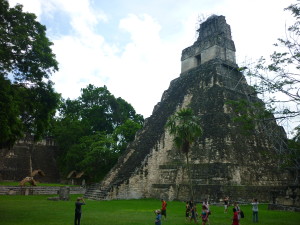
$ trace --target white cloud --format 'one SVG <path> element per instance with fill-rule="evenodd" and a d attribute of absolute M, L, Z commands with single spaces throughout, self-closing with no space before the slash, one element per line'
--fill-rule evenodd
<path fill-rule="evenodd" d="M 156 0 L 147 3 L 147 7 L 138 6 L 137 11 L 142 14 L 124 12 L 121 8 L 115 9 L 110 2 L 100 3 L 95 1 L 93 6 L 97 4 L 98 8 L 91 6 L 91 0 L 19 0 L 24 5 L 24 9 L 36 13 L 39 17 L 44 16 L 51 19 L 58 13 L 66 18 L 72 30 L 66 36 L 56 32 L 51 38 L 54 43 L 53 49 L 59 62 L 60 71 L 53 75 L 52 79 L 55 83 L 56 91 L 63 93 L 63 97 L 77 98 L 80 94 L 80 88 L 84 88 L 89 83 L 99 86 L 107 85 L 109 90 L 117 97 L 121 97 L 133 105 L 137 112 L 149 117 L 154 106 L 160 99 L 163 91 L 167 89 L 171 80 L 179 76 L 181 51 L 192 44 L 195 40 L 197 18 L 199 14 L 209 15 L 213 13 L 225 16 L 228 24 L 231 26 L 233 39 L 237 49 L 238 62 L 242 62 L 245 56 L 256 58 L 262 55 L 267 56 L 272 49 L 272 45 L 283 32 L 285 19 L 282 15 L 283 9 L 289 4 L 281 0 L 253 0 L 249 1 L 231 0 L 214 0 L 210 1 L 188 0 L 184 3 L 176 2 L 169 7 L 173 10 L 161 7 L 155 11 L 158 5 L 163 6 Z M 124 18 L 118 18 L 120 26 L 113 28 L 119 32 L 111 35 L 123 40 L 124 45 L 106 40 L 107 36 L 101 28 L 102 23 L 109 23 L 108 17 L 116 24 L 115 10 Z M 100 7 L 106 4 L 111 11 L 100 11 Z M 131 1 L 127 1 L 126 8 L 133 11 L 135 7 L 130 5 Z M 121 39 L 123 34 L 131 39 Z M 50 25 L 47 29 L 54 30 Z M 10 2 L 17 2 L 18 0 L 10 0 Z"/>

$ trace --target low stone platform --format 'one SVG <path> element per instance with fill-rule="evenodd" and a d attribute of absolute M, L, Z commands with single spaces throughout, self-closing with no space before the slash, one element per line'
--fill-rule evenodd
<path fill-rule="evenodd" d="M 60 191 L 60 186 L 36 186 L 32 187 L 28 186 L 24 187 L 16 186 L 0 186 L 0 195 L 41 195 L 58 194 L 59 189 Z M 86 189 L 82 187 L 70 187 L 70 194 L 84 194 Z"/>
<path fill-rule="evenodd" d="M 289 206 L 277 204 L 269 204 L 268 207 L 269 210 L 274 210 L 287 211 L 300 212 L 300 208 L 299 207 Z"/>

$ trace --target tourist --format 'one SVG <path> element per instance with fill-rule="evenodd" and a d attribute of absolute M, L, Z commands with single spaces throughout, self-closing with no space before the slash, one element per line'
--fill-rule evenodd
<path fill-rule="evenodd" d="M 204 204 L 202 207 L 201 217 L 202 219 L 202 225 L 206 225 L 207 221 L 208 223 L 209 212 L 206 206 Z"/>
<path fill-rule="evenodd" d="M 165 200 L 163 199 L 161 199 L 162 205 L 161 211 L 161 215 L 162 217 L 163 215 L 165 220 L 167 215 L 166 214 L 166 210 L 167 204 Z"/>
<path fill-rule="evenodd" d="M 229 202 L 229 198 L 227 195 L 224 199 L 224 213 L 227 213 L 228 211 Z"/>
<path fill-rule="evenodd" d="M 205 205 L 208 211 L 209 209 L 209 204 L 207 199 L 204 199 L 203 203 L 204 207 Z"/>
<path fill-rule="evenodd" d="M 236 208 L 233 208 L 233 218 L 232 222 L 233 220 L 232 225 L 240 225 L 239 222 L 238 215 L 238 211 L 237 213 Z"/>
<path fill-rule="evenodd" d="M 158 209 L 153 212 L 156 214 L 155 222 L 155 225 L 161 225 L 161 211 Z"/>
<path fill-rule="evenodd" d="M 75 220 L 74 224 L 76 225 L 80 225 L 81 215 L 81 206 L 86 204 L 85 203 L 85 202 L 83 198 L 82 197 L 78 197 L 76 202 L 75 203 Z"/>
<path fill-rule="evenodd" d="M 209 204 L 207 199 L 204 199 L 203 204 L 203 206 L 205 206 L 207 210 L 208 216 L 211 214 L 209 207 Z M 209 221 L 209 217 L 207 217 L 207 222 L 205 222 L 209 225 L 210 225 Z"/>
<path fill-rule="evenodd" d="M 197 212 L 196 204 L 192 201 L 190 201 L 190 209 L 191 207 L 190 211 L 190 215 L 191 213 L 190 218 L 190 223 L 193 219 L 196 224 L 197 222 L 197 215 L 198 217 Z"/>
<path fill-rule="evenodd" d="M 190 208 L 190 203 L 188 200 L 186 203 L 186 209 L 185 213 L 186 221 L 189 219 L 191 207 Z"/>
<path fill-rule="evenodd" d="M 253 214 L 252 218 L 254 223 L 257 223 L 258 221 L 258 204 L 259 204 L 257 200 L 258 199 L 253 199 L 252 206 L 252 210 Z"/>
<path fill-rule="evenodd" d="M 241 210 L 238 204 L 238 202 L 234 202 L 234 209 L 235 207 L 237 214 L 238 212 L 238 219 L 240 222 L 241 216 Z"/>

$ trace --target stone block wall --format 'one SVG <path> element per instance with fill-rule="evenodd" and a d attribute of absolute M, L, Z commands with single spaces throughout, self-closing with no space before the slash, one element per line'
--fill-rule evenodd
<path fill-rule="evenodd" d="M 44 177 L 40 176 L 34 177 L 41 182 L 59 182 L 60 177 L 56 160 L 57 149 L 54 145 L 38 144 L 34 145 L 30 143 L 21 142 L 16 144 L 13 148 L 9 149 L 0 149 L 0 176 L 2 180 L 20 181 L 24 178 L 30 175 L 30 165 L 32 166 L 32 170 L 41 169 L 47 175 Z"/>

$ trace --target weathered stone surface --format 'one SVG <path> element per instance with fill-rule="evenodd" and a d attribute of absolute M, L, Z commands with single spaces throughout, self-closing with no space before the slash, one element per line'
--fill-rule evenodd
<path fill-rule="evenodd" d="M 24 178 L 30 175 L 30 170 L 39 169 L 45 172 L 45 176 L 36 176 L 35 179 L 41 182 L 59 182 L 60 178 L 58 167 L 56 161 L 57 151 L 57 147 L 47 141 L 34 144 L 30 142 L 22 142 L 20 141 L 14 145 L 11 149 L 0 149 L 0 174 L 3 180 L 9 180 L 20 181 Z M 30 165 L 32 168 L 30 169 Z"/>
<path fill-rule="evenodd" d="M 201 24 L 199 30 L 198 29 L 199 35 L 197 41 L 191 46 L 183 50 L 181 60 L 182 61 L 181 68 L 182 73 L 187 71 L 211 60 L 216 58 L 221 59 L 225 61 L 234 65 L 236 64 L 235 53 L 235 46 L 232 40 L 231 35 L 231 30 L 229 25 L 227 24 L 224 16 L 215 16 L 215 15 L 208 18 L 205 22 Z"/>
<path fill-rule="evenodd" d="M 62 187 L 61 186 L 58 193 L 59 195 L 59 199 L 61 200 L 68 201 L 70 198 L 70 187 L 66 186 Z"/>
<path fill-rule="evenodd" d="M 261 102 L 253 93 L 253 89 L 248 86 L 244 76 L 239 72 L 235 63 L 225 58 L 215 56 L 211 59 L 187 70 L 170 83 L 170 87 L 163 94 L 161 101 L 155 107 L 151 116 L 145 121 L 144 128 L 137 134 L 134 142 L 130 144 L 128 148 L 117 164 L 109 173 L 99 186 L 95 186 L 84 195 L 88 198 L 95 199 L 164 198 L 170 200 L 177 199 L 186 201 L 189 197 L 189 189 L 185 158 L 173 147 L 172 137 L 165 128 L 167 118 L 182 108 L 189 107 L 201 118 L 201 125 L 203 129 L 203 135 L 192 147 L 189 155 L 192 166 L 192 181 L 195 191 L 195 200 L 202 200 L 209 197 L 213 201 L 217 202 L 227 194 L 232 198 L 249 201 L 255 197 L 268 202 L 271 198 L 271 190 L 280 190 L 292 180 L 287 171 L 280 171 L 276 160 L 265 153 L 276 154 L 275 149 L 276 145 L 283 144 L 269 139 L 269 132 L 265 130 L 272 131 L 273 138 L 285 142 L 286 138 L 283 128 L 277 126 L 274 121 L 270 121 L 266 124 L 256 124 L 256 132 L 247 136 L 242 134 L 243 130 L 239 124 L 232 119 L 237 116 L 229 104 L 225 104 L 229 100 L 238 100 L 243 99 L 248 101 Z M 210 19 L 201 25 L 205 30 L 205 34 L 199 37 L 200 42 L 214 35 L 221 35 L 221 39 L 231 39 L 230 28 L 224 24 L 225 18 L 221 16 Z M 233 41 L 231 47 L 223 42 L 216 42 L 219 47 L 235 51 Z M 188 55 L 194 57 L 195 53 L 190 53 L 185 49 L 183 53 L 183 59 Z M 204 49 L 198 51 L 202 54 Z M 191 48 L 196 48 L 195 43 Z"/>

